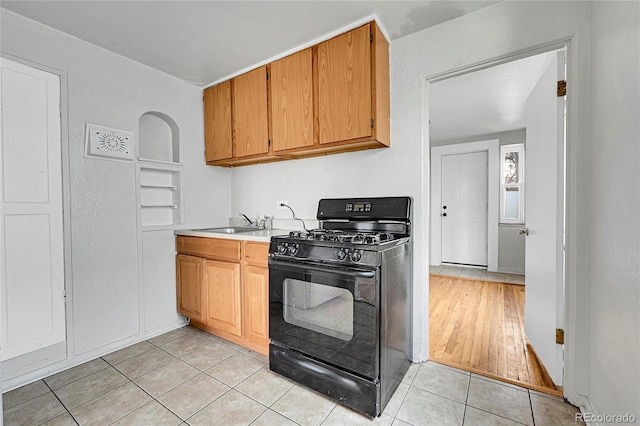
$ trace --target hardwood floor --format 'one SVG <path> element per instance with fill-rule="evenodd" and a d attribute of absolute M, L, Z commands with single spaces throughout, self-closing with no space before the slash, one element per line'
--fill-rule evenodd
<path fill-rule="evenodd" d="M 448 365 L 478 374 L 494 378 L 550 394 L 562 396 L 562 390 L 557 388 L 537 359 L 524 334 L 524 304 L 525 286 L 493 282 L 457 277 L 430 275 L 430 357 L 432 361 Z"/>

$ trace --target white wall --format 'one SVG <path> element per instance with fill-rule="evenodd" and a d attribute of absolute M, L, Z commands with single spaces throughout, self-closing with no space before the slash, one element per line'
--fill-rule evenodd
<path fill-rule="evenodd" d="M 589 369 L 588 374 L 590 403 L 597 413 L 618 414 L 631 413 L 640 421 L 640 162 L 640 2 L 594 2 L 591 6 L 591 161 L 583 165 L 590 170 L 590 226 L 587 231 L 590 237 L 590 260 L 585 266 L 589 272 Z"/>
<path fill-rule="evenodd" d="M 499 246 L 498 255 L 498 272 L 502 272 L 510 274 L 516 274 L 525 275 L 525 237 L 518 232 L 524 225 L 510 224 L 500 224 L 498 231 L 498 242 Z"/>
<path fill-rule="evenodd" d="M 18 358 L 2 365 L 2 385 L 5 390 L 140 340 L 145 337 L 144 295 L 139 273 L 142 260 L 138 248 L 140 230 L 138 226 L 134 163 L 84 157 L 84 136 L 85 122 L 137 132 L 139 116 L 148 111 L 160 111 L 172 117 L 180 128 L 182 161 L 184 165 L 185 227 L 196 227 L 202 225 L 225 224 L 229 215 L 229 170 L 208 167 L 204 164 L 202 91 L 195 86 L 10 12 L 2 8 L 1 49 L 3 55 L 55 70 L 63 75 L 63 97 L 66 101 L 63 128 L 63 144 L 69 153 L 64 170 L 69 209 L 66 213 L 69 226 L 66 231 L 70 237 L 67 252 L 71 257 L 66 273 L 68 329 L 67 358 L 60 360 L 43 353 L 37 361 Z M 173 244 L 173 238 L 165 238 L 165 244 Z M 177 317 L 172 327 L 178 326 Z"/>

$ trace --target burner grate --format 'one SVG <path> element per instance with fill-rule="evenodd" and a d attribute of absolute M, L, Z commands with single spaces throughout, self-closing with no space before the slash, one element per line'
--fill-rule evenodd
<path fill-rule="evenodd" d="M 302 240 L 325 241 L 340 243 L 362 244 L 365 245 L 378 244 L 387 241 L 395 240 L 394 234 L 381 232 L 358 232 L 339 230 L 329 230 L 319 229 L 307 232 L 301 231 L 293 231 L 289 233 L 289 238 Z"/>

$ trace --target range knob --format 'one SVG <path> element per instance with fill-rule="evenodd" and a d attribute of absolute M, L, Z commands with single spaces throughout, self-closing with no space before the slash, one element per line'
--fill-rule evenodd
<path fill-rule="evenodd" d="M 359 251 L 355 251 L 351 253 L 350 256 L 352 262 L 358 262 L 360 261 L 362 257 L 362 253 Z"/>
<path fill-rule="evenodd" d="M 288 250 L 288 254 L 292 256 L 296 254 L 298 251 L 298 245 L 296 244 L 291 244 L 293 245 L 289 245 Z"/>
<path fill-rule="evenodd" d="M 345 260 L 347 256 L 347 252 L 343 249 L 340 249 L 340 250 L 336 252 L 336 258 L 340 261 L 341 261 Z"/>
<path fill-rule="evenodd" d="M 286 246 L 283 244 L 278 244 L 276 249 L 278 254 L 285 254 L 285 253 L 287 250 Z"/>

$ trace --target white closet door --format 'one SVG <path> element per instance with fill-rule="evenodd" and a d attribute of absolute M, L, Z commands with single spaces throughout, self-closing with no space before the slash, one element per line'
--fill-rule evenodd
<path fill-rule="evenodd" d="M 543 364 L 556 385 L 562 386 L 563 380 L 563 345 L 555 343 L 556 329 L 563 329 L 564 307 L 563 251 L 564 213 L 564 165 L 563 153 L 564 131 L 564 97 L 557 97 L 557 82 L 564 79 L 564 52 L 559 52 L 542 75 L 527 99 L 526 114 L 526 194 L 525 207 L 526 227 L 529 231 L 526 237 L 525 256 L 526 293 L 525 298 L 525 332 L 535 351 L 538 358 Z"/>
<path fill-rule="evenodd" d="M 442 232 L 442 262 L 483 266 L 487 266 L 488 256 L 487 234 L 488 196 L 487 188 L 488 174 L 488 151 L 469 153 L 442 156 L 442 204 L 441 208 Z"/>
<path fill-rule="evenodd" d="M 1 95 L 0 178 L 1 221 L 0 226 L 1 272 L 1 359 L 5 360 L 58 343 L 66 341 L 65 322 L 61 152 L 60 83 L 59 76 L 2 58 L 0 94 Z"/>

